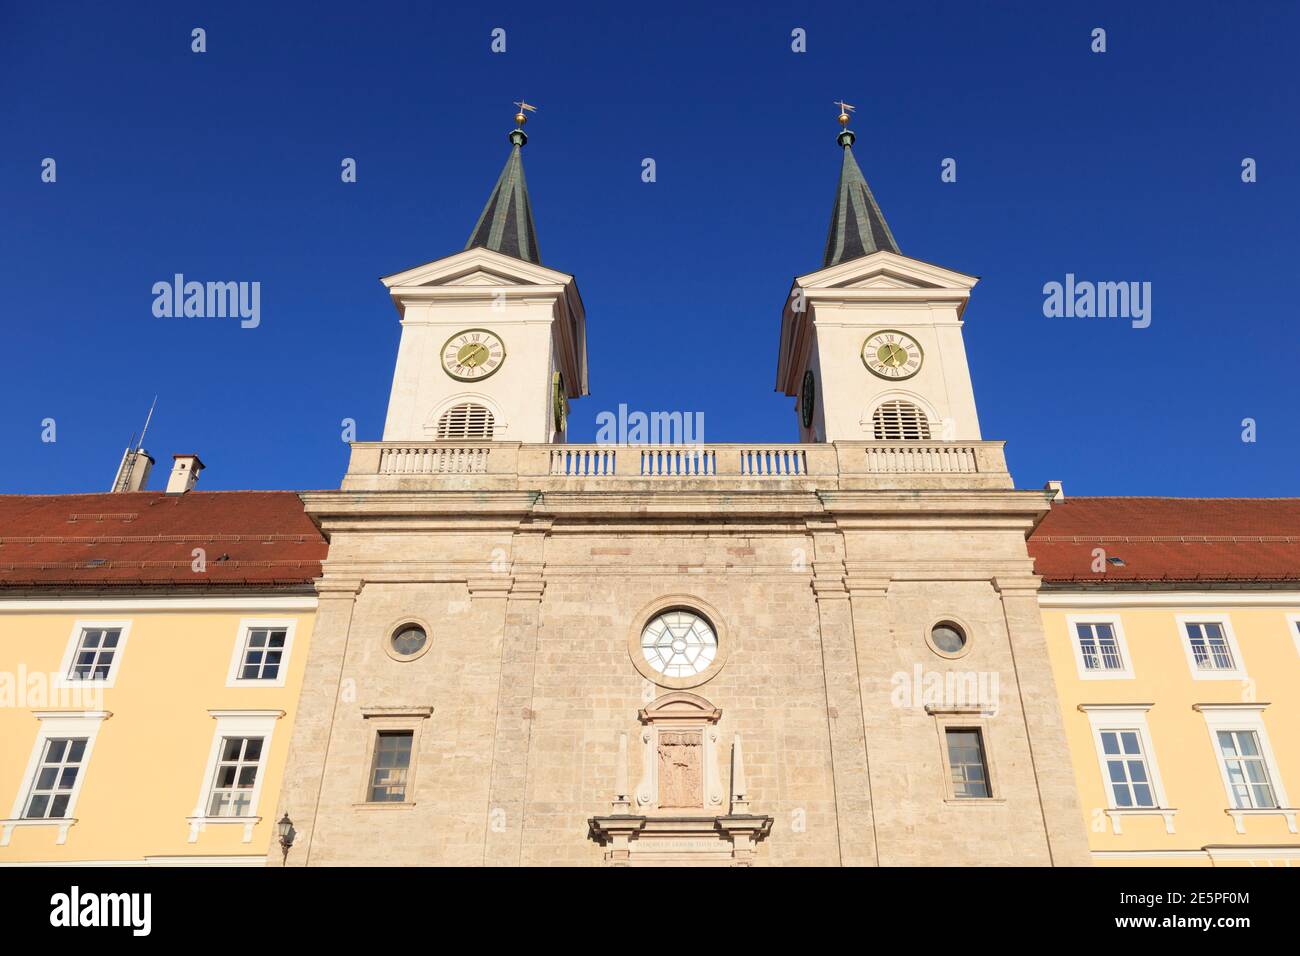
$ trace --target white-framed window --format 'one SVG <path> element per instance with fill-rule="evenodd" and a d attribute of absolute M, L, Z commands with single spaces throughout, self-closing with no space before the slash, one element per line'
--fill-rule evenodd
<path fill-rule="evenodd" d="M 1118 616 L 1104 617 L 1075 615 L 1066 619 L 1079 677 L 1083 679 L 1132 679 L 1134 675 L 1122 624 Z"/>
<path fill-rule="evenodd" d="M 1193 705 L 1205 718 L 1213 752 L 1221 773 L 1227 804 L 1226 812 L 1233 817 L 1238 833 L 1245 833 L 1245 818 L 1254 815 L 1281 815 L 1286 819 L 1290 832 L 1296 833 L 1296 809 L 1290 806 L 1278 764 L 1272 750 L 1263 716 L 1267 703 L 1240 703 L 1236 704 L 1199 704 Z"/>
<path fill-rule="evenodd" d="M 1098 733 L 1103 764 L 1107 772 L 1106 782 L 1110 789 L 1110 798 L 1116 808 L 1155 807 L 1157 803 L 1138 728 L 1118 728 L 1102 730 Z"/>
<path fill-rule="evenodd" d="M 76 823 L 76 806 L 84 784 L 95 742 L 103 721 L 112 715 L 106 711 L 35 711 L 40 724 L 26 770 L 9 818 L 0 822 L 0 846 L 7 846 L 15 826 L 53 826 L 58 828 L 57 845 L 66 842 L 69 827 Z"/>
<path fill-rule="evenodd" d="M 228 687 L 246 686 L 284 687 L 297 623 L 291 619 L 245 619 L 240 621 L 226 683 Z"/>
<path fill-rule="evenodd" d="M 1178 615 L 1177 620 L 1180 636 L 1193 678 L 1199 680 L 1243 680 L 1247 677 L 1244 663 L 1228 615 L 1211 613 L 1196 615 Z"/>
<path fill-rule="evenodd" d="M 1253 730 L 1216 730 L 1219 752 L 1228 781 L 1229 791 L 1234 807 L 1242 809 L 1266 809 L 1280 806 L 1262 753 L 1258 733 Z"/>
<path fill-rule="evenodd" d="M 1163 817 L 1167 834 L 1174 832 L 1174 809 L 1170 807 L 1165 794 L 1148 723 L 1148 712 L 1152 704 L 1078 705 L 1088 718 L 1092 730 L 1107 807 L 1114 834 L 1122 833 L 1121 819 L 1126 816 L 1154 815 Z"/>
<path fill-rule="evenodd" d="M 83 686 L 94 685 L 109 688 L 114 687 L 132 624 L 129 620 L 77 620 L 74 624 L 61 665 L 59 679 L 62 686 Z"/>
<path fill-rule="evenodd" d="M 285 712 L 280 710 L 212 710 L 208 712 L 216 721 L 216 727 L 195 810 L 188 819 L 190 826 L 189 842 L 195 843 L 205 826 L 217 824 L 235 824 L 244 826 L 243 842 L 251 842 L 253 828 L 262 819 L 257 814 L 275 723 Z"/>

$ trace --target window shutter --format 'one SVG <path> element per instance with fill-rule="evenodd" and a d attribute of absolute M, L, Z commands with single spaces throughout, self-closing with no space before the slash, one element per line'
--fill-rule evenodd
<path fill-rule="evenodd" d="M 914 440 L 929 440 L 931 436 L 929 423 L 924 412 L 912 403 L 899 400 L 893 400 L 881 404 L 872 415 L 874 439 L 891 441 Z"/>
<path fill-rule="evenodd" d="M 494 417 L 486 407 L 472 403 L 463 403 L 454 406 L 443 413 L 438 422 L 436 435 L 437 439 L 493 439 Z"/>

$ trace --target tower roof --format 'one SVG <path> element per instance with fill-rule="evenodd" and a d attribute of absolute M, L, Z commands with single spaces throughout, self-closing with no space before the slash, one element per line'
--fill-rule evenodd
<path fill-rule="evenodd" d="M 899 254 L 898 246 L 872 193 L 852 153 L 854 134 L 846 129 L 839 134 L 838 140 L 843 150 L 843 161 L 826 245 L 823 268 L 883 250 Z"/>
<path fill-rule="evenodd" d="M 536 264 L 541 264 L 532 212 L 522 164 L 521 151 L 528 138 L 521 128 L 510 132 L 511 151 L 504 167 L 470 236 L 465 248 L 483 247 Z"/>

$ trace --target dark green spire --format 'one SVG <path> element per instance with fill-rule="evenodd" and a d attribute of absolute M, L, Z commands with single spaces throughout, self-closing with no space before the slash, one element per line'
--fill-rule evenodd
<path fill-rule="evenodd" d="M 521 159 L 521 150 L 528 140 L 522 129 L 517 128 L 510 133 L 511 151 L 504 168 L 470 236 L 465 248 L 482 247 L 540 265 L 540 257 L 532 212 Z"/>
<path fill-rule="evenodd" d="M 846 129 L 840 133 L 837 140 L 843 149 L 843 162 L 826 245 L 823 268 L 883 250 L 899 254 L 899 249 L 879 207 L 853 155 L 851 147 L 855 139 L 854 133 Z"/>

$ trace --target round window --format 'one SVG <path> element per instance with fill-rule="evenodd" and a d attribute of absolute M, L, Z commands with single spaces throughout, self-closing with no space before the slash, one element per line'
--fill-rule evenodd
<path fill-rule="evenodd" d="M 952 655 L 960 654 L 964 650 L 967 643 L 967 637 L 964 630 L 954 622 L 944 621 L 934 625 L 930 633 L 930 640 L 935 649 L 943 654 Z"/>
<path fill-rule="evenodd" d="M 645 660 L 652 669 L 667 677 L 690 677 L 704 672 L 713 663 L 718 651 L 718 641 L 712 625 L 700 615 L 685 609 L 674 609 L 658 615 L 647 624 L 641 635 L 641 649 Z"/>
<path fill-rule="evenodd" d="M 401 626 L 394 632 L 390 640 L 391 649 L 394 655 L 401 658 L 410 658 L 416 656 L 425 648 L 428 639 L 426 631 L 418 624 L 409 623 Z"/>

